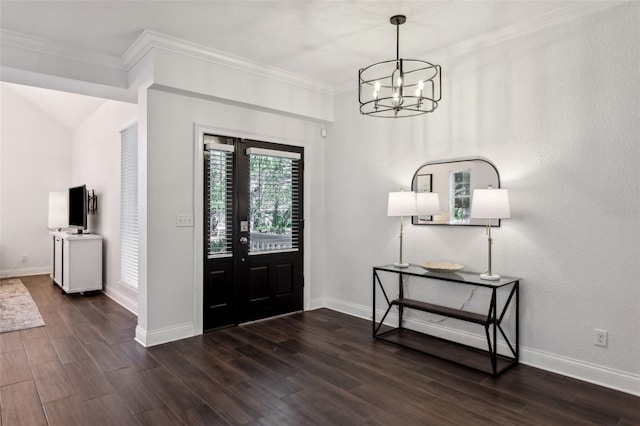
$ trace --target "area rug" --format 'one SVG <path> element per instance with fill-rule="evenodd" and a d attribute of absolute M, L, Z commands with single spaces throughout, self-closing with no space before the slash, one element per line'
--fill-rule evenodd
<path fill-rule="evenodd" d="M 0 333 L 37 327 L 45 325 L 38 309 L 29 292 L 20 279 L 16 278 L 0 280 Z"/>

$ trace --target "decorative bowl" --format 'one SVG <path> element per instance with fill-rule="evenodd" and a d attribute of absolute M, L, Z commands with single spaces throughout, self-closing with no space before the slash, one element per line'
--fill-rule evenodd
<path fill-rule="evenodd" d="M 424 269 L 431 272 L 456 272 L 462 270 L 464 266 L 456 263 L 444 262 L 426 262 L 420 265 Z"/>

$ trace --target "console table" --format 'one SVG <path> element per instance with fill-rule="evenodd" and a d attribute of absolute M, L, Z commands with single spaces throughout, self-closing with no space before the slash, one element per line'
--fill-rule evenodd
<path fill-rule="evenodd" d="M 429 272 L 414 264 L 406 268 L 399 268 L 391 265 L 373 267 L 373 338 L 416 350 L 497 376 L 510 367 L 518 363 L 519 355 L 518 339 L 519 329 L 519 278 L 502 277 L 497 281 L 481 280 L 478 274 L 465 272 L 445 273 Z M 481 287 L 489 289 L 491 296 L 486 312 L 477 313 L 451 307 L 432 304 L 425 301 L 404 298 L 404 276 L 433 280 L 434 284 L 441 284 L 447 282 L 459 285 Z M 484 328 L 488 349 L 484 350 L 404 328 L 403 317 L 405 308 L 431 313 L 480 325 Z M 513 343 L 504 332 L 503 320 L 507 311 L 512 304 L 515 311 Z M 388 306 L 380 322 L 376 323 L 376 286 L 380 289 Z M 397 276 L 398 299 L 390 299 L 380 276 L 387 278 Z M 383 324 L 394 305 L 398 310 L 398 327 L 391 327 Z M 508 347 L 510 354 L 506 355 L 498 353 L 498 331 Z M 498 307 L 498 292 L 505 292 L 506 300 Z"/>

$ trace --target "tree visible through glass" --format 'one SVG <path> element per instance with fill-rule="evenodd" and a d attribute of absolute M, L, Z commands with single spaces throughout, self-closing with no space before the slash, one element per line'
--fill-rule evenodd
<path fill-rule="evenodd" d="M 229 234 L 231 229 L 227 227 L 227 222 L 230 217 L 232 196 L 231 191 L 231 172 L 232 153 L 221 151 L 209 151 L 209 158 L 209 255 L 229 253 L 231 251 L 230 238 Z"/>
<path fill-rule="evenodd" d="M 292 237 L 293 191 L 292 183 L 293 179 L 293 159 L 259 155 L 252 155 L 250 159 L 250 222 L 251 242 L 250 251 L 263 251 L 289 249 L 293 248 Z"/>

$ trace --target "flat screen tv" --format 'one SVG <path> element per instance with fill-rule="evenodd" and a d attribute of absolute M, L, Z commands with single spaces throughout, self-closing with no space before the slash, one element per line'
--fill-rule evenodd
<path fill-rule="evenodd" d="M 83 233 L 87 228 L 87 194 L 86 185 L 69 188 L 68 193 L 68 225 L 70 229 L 76 229 L 78 233 Z"/>

